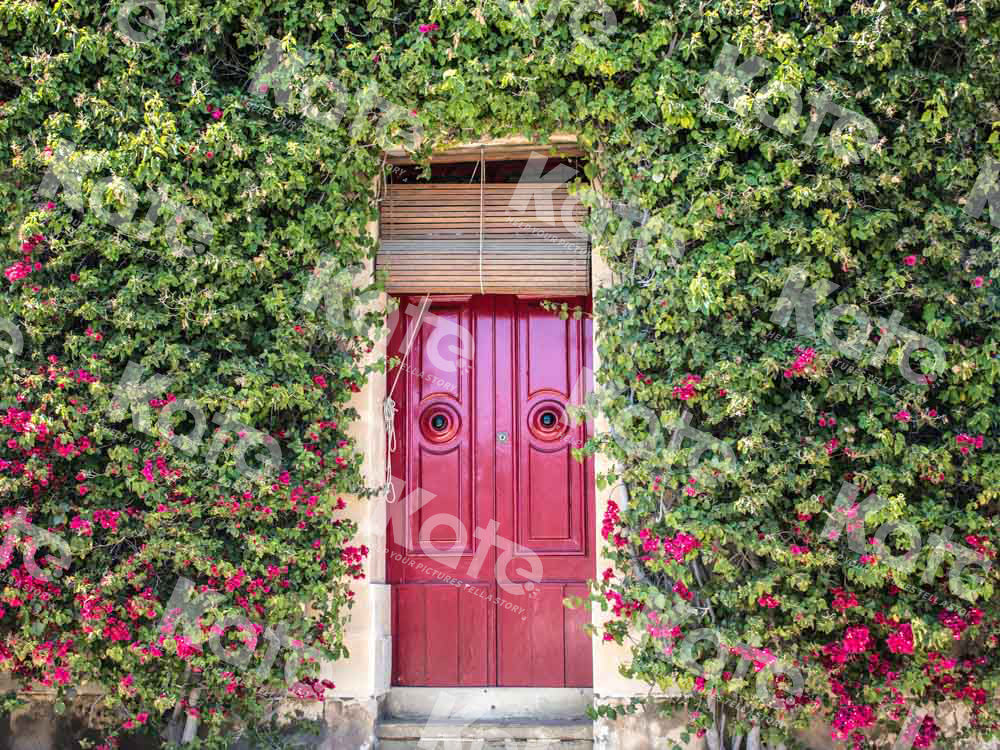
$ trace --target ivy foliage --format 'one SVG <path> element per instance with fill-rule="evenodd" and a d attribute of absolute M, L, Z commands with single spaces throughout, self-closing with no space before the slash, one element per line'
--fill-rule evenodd
<path fill-rule="evenodd" d="M 354 269 L 371 256 L 383 151 L 419 132 L 422 157 L 435 146 L 517 133 L 543 141 L 554 131 L 576 132 L 589 157 L 584 175 L 626 213 L 594 204 L 595 241 L 615 277 L 594 299 L 601 364 L 597 400 L 612 426 L 587 447 L 613 458 L 616 469 L 600 483 L 629 489 L 605 522 L 614 569 L 596 585 L 595 600 L 618 614 L 604 637 L 632 644 L 623 672 L 708 706 L 692 728 L 719 732 L 720 705 L 734 706 L 723 741 L 755 731 L 776 742 L 817 713 L 859 746 L 873 730 L 899 730 L 901 706 L 966 704 L 975 719 L 948 737 L 931 721 L 917 741 L 951 742 L 996 729 L 997 660 L 996 521 L 998 493 L 996 229 L 968 196 L 999 152 L 997 107 L 998 3 L 912 3 L 610 0 L 599 6 L 566 1 L 164 2 L 143 9 L 116 2 L 0 0 L 0 191 L 5 279 L 0 311 L 24 337 L 0 379 L 5 409 L 0 497 L 8 522 L 25 507 L 31 523 L 70 540 L 72 564 L 46 583 L 13 557 L 0 620 L 4 666 L 67 695 L 83 681 L 107 684 L 117 732 L 169 723 L 176 706 L 199 718 L 206 743 L 237 716 L 252 722 L 284 688 L 281 659 L 270 670 L 236 669 L 205 643 L 192 654 L 157 630 L 179 577 L 225 596 L 201 621 L 206 628 L 238 614 L 265 628 L 293 622 L 292 637 L 339 658 L 350 590 L 364 555 L 338 498 L 364 492 L 350 435 L 351 396 L 374 366 L 365 353 L 380 334 L 377 322 L 301 304 L 320 266 Z M 823 535 L 845 481 L 887 502 L 866 519 L 865 537 L 886 522 L 912 523 L 924 541 L 944 532 L 990 566 L 970 567 L 955 595 L 946 558 L 924 584 L 933 549 L 928 542 L 909 573 L 886 563 L 890 548 L 857 551 Z M 694 671 L 670 653 L 670 643 L 701 626 L 766 666 L 771 654 L 806 672 L 801 700 L 761 701 L 751 672 Z M 196 449 L 141 430 L 115 396 L 129 363 L 171 379 L 152 399 L 151 422 L 174 400 L 191 399 L 210 425 Z M 214 450 L 218 413 L 274 439 L 282 454 L 274 477 L 241 471 L 238 432 Z M 800 331 L 801 307 L 782 323 L 780 301 L 791 277 L 817 290 L 815 329 Z M 270 49 L 293 61 L 291 77 L 260 86 Z M 907 336 L 884 339 L 891 323 L 940 344 L 906 358 Z M 177 434 L 192 434 L 195 416 L 176 411 L 167 421 Z M 57 164 L 75 169 L 80 184 L 45 179 Z M 826 101 L 863 119 L 820 117 Z M 704 453 L 679 425 L 718 441 Z M 223 643 L 235 650 L 249 633 L 233 627 Z M 901 361 L 934 381 L 906 379 Z M 891 549 L 907 549 L 902 533 L 891 534 Z M 669 633 L 650 633 L 652 612 Z"/>

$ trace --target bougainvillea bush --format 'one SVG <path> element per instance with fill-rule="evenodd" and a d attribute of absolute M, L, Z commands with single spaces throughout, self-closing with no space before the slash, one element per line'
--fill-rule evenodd
<path fill-rule="evenodd" d="M 287 640 L 338 658 L 351 587 L 366 551 L 353 544 L 341 497 L 364 492 L 348 432 L 351 393 L 364 383 L 376 327 L 303 301 L 319 267 L 353 269 L 370 256 L 383 149 L 421 134 L 420 149 L 490 136 L 576 132 L 589 157 L 580 181 L 599 180 L 601 195 L 589 194 L 596 245 L 615 277 L 594 299 L 601 365 L 596 400 L 612 427 L 590 443 L 617 467 L 600 485 L 616 498 L 602 522 L 614 568 L 599 577 L 593 596 L 614 615 L 602 637 L 631 645 L 623 672 L 678 695 L 691 711 L 692 735 L 708 733 L 714 747 L 785 740 L 814 717 L 856 747 L 897 731 L 912 706 L 936 709 L 920 720 L 913 747 L 942 746 L 996 730 L 998 608 L 994 592 L 998 463 L 996 246 L 990 157 L 998 158 L 1000 4 L 608 0 L 357 2 L 44 3 L 0 0 L 0 187 L 4 278 L 0 314 L 24 337 L 4 363 L 0 505 L 21 541 L 9 548 L 0 621 L 3 666 L 27 683 L 55 688 L 61 702 L 86 683 L 104 686 L 116 733 L 195 725 L 204 738 L 265 715 L 270 698 L 288 693 L 283 656 L 259 671 L 270 634 L 287 622 Z M 180 580 L 212 600 L 194 620 L 205 634 L 228 625 L 219 648 L 162 622 Z M 68 541 L 68 558 L 46 547 L 30 565 L 26 523 Z M 323 693 L 309 658 L 300 658 L 295 690 Z M 233 667 L 231 655 L 258 641 L 250 667 Z M 954 560 L 968 553 L 982 563 L 951 579 Z M 905 566 L 888 562 L 912 546 L 914 530 L 924 543 Z M 779 661 L 802 672 L 800 690 L 772 667 Z M 282 76 L 262 82 L 275 56 L 286 58 Z M 966 713 L 950 728 L 939 717 L 957 706 Z M 684 659 L 685 637 L 706 632 Z M 719 642 L 730 660 L 711 662 Z"/>

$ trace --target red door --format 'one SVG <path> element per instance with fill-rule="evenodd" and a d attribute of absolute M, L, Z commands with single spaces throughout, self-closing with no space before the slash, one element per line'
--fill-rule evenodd
<path fill-rule="evenodd" d="M 397 501 L 389 505 L 387 570 L 393 593 L 393 684 L 409 686 L 590 686 L 592 682 L 591 643 L 582 626 L 591 620 L 588 608 L 567 609 L 562 602 L 566 596 L 586 597 L 588 579 L 594 576 L 593 468 L 572 458 L 571 448 L 586 441 L 585 425 L 568 420 L 565 407 L 591 361 L 591 320 L 563 320 L 541 308 L 539 301 L 508 296 L 432 296 L 427 312 L 420 317 L 421 297 L 401 297 L 399 323 L 390 342 L 390 354 L 401 358 L 412 338 L 406 361 L 388 373 L 398 410 L 395 425 L 397 443 L 391 462 Z M 589 299 L 571 300 L 589 310 Z"/>

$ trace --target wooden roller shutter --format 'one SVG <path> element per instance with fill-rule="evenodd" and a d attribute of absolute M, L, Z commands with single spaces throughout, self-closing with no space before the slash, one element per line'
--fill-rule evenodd
<path fill-rule="evenodd" d="M 590 245 L 583 225 L 586 209 L 561 183 L 532 183 L 455 184 L 445 183 L 387 185 L 382 204 L 377 268 L 387 273 L 387 290 L 391 293 L 495 293 L 567 296 L 590 295 Z"/>

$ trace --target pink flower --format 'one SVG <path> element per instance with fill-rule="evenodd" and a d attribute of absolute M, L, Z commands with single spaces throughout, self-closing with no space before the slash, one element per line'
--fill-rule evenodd
<path fill-rule="evenodd" d="M 796 375 L 804 373 L 812 364 L 815 358 L 816 352 L 812 347 L 804 349 L 797 346 L 794 351 L 797 356 L 796 361 L 792 364 L 790 368 L 785 370 L 783 374 L 785 378 L 790 378 Z"/>
<path fill-rule="evenodd" d="M 912 628 L 909 623 L 903 623 L 897 627 L 895 631 L 889 635 L 887 641 L 889 650 L 894 653 L 912 654 L 914 650 Z"/>
<path fill-rule="evenodd" d="M 439 27 L 437 23 L 432 23 L 428 24 L 423 24 L 418 27 L 419 32 L 423 34 L 429 33 L 433 31 L 438 31 Z"/>
<path fill-rule="evenodd" d="M 764 594 L 759 597 L 757 601 L 758 605 L 767 608 L 775 608 L 781 605 L 780 604 L 779 600 L 769 594 Z"/>
<path fill-rule="evenodd" d="M 45 211 L 51 211 L 55 209 L 56 205 L 53 201 L 49 201 L 44 204 L 44 207 L 43 207 Z"/>
<path fill-rule="evenodd" d="M 214 109 L 211 113 L 211 117 L 215 120 L 220 120 L 223 114 L 222 110 L 218 109 Z"/>
<path fill-rule="evenodd" d="M 984 280 L 983 276 L 978 276 L 973 279 L 971 283 L 973 287 L 978 288 L 983 286 Z"/>
<path fill-rule="evenodd" d="M 894 415 L 894 419 L 900 422 L 909 422 L 911 417 L 910 413 L 905 410 L 900 410 Z"/>
<path fill-rule="evenodd" d="M 78 281 L 79 281 L 79 275 L 75 273 L 71 273 L 69 276 L 70 281 L 74 283 Z"/>
<path fill-rule="evenodd" d="M 214 156 L 214 152 L 212 151 L 206 151 L 205 154 L 206 159 L 212 159 Z"/>
<path fill-rule="evenodd" d="M 138 724 L 144 724 L 148 720 L 149 716 L 148 712 L 141 712 L 136 715 L 135 719 Z"/>
<path fill-rule="evenodd" d="M 33 270 L 31 265 L 22 261 L 19 261 L 6 269 L 4 273 L 7 279 L 12 282 L 25 277 Z"/>
<path fill-rule="evenodd" d="M 687 401 L 696 395 L 695 385 L 701 382 L 702 378 L 700 376 L 692 374 L 687 374 L 683 379 L 681 385 L 673 386 L 673 395 L 680 400 Z M 652 381 L 647 377 L 643 380 L 648 384 Z M 643 379 L 642 373 L 639 373 L 638 379 Z"/>
<path fill-rule="evenodd" d="M 182 76 L 181 78 L 180 74 L 175 74 L 172 79 L 173 84 L 176 86 L 180 85 L 182 81 Z"/>
<path fill-rule="evenodd" d="M 89 492 L 89 488 L 85 485 L 80 485 L 78 488 L 78 492 L 80 496 L 84 496 L 85 495 Z"/>
<path fill-rule="evenodd" d="M 312 379 L 315 385 L 324 390 L 327 386 L 327 382 L 322 375 L 315 375 Z"/>
<path fill-rule="evenodd" d="M 861 626 L 847 628 L 843 643 L 845 653 L 862 653 L 867 650 L 869 643 L 869 632 L 867 627 Z"/>
<path fill-rule="evenodd" d="M 904 258 L 904 263 L 908 266 L 914 266 L 917 261 L 917 256 L 911 255 Z"/>

